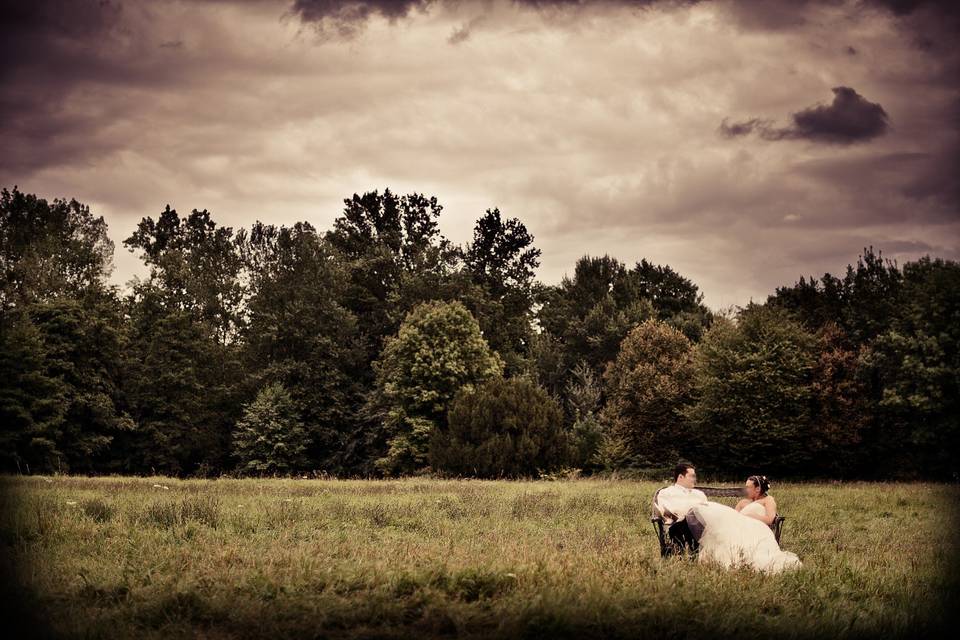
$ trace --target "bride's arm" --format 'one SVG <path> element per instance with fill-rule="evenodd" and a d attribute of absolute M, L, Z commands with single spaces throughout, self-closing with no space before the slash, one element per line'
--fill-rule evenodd
<path fill-rule="evenodd" d="M 741 511 L 746 505 L 750 503 L 750 500 L 746 499 L 743 499 L 739 501 L 735 507 L 736 512 L 737 511 Z"/>

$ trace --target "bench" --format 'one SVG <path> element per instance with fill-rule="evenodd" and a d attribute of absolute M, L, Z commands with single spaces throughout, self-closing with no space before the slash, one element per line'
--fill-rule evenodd
<path fill-rule="evenodd" d="M 658 494 L 663 487 L 655 492 L 651 505 L 651 521 L 658 538 L 662 557 L 676 554 L 681 555 L 683 550 L 670 539 L 665 522 L 656 505 Z M 744 498 L 744 489 L 740 487 L 698 487 L 696 489 L 701 491 L 709 498 L 725 497 L 730 498 Z M 774 534 L 776 541 L 779 546 L 784 517 L 778 513 L 770 527 Z"/>

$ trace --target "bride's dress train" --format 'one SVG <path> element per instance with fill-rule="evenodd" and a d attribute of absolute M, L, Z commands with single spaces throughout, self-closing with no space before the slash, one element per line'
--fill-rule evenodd
<path fill-rule="evenodd" d="M 795 553 L 781 550 L 771 529 L 760 520 L 744 515 L 747 510 L 754 510 L 759 516 L 764 513 L 763 505 L 751 503 L 740 512 L 721 503 L 710 502 L 695 506 L 693 510 L 704 526 L 700 542 L 699 561 L 715 561 L 726 568 L 745 565 L 764 572 L 776 573 L 803 565 Z"/>

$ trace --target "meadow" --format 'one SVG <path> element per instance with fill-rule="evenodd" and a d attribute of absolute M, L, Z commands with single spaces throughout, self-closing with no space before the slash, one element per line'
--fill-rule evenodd
<path fill-rule="evenodd" d="M 776 576 L 720 568 L 680 558 L 661 558 L 649 517 L 650 500 L 659 483 L 619 479 L 583 479 L 559 481 L 214 479 L 42 476 L 0 478 L 0 528 L 9 597 L 35 616 L 30 630 L 62 637 L 211 638 L 286 638 L 513 637 L 536 638 L 914 637 L 939 632 L 956 606 L 947 595 L 956 593 L 955 507 L 960 490 L 956 485 L 912 483 L 778 483 L 772 490 L 786 519 L 781 546 L 800 555 L 804 568 Z"/>

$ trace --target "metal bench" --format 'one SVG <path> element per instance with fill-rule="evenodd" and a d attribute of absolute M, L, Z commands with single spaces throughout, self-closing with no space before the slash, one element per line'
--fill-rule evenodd
<path fill-rule="evenodd" d="M 655 492 L 651 505 L 651 521 L 658 538 L 662 558 L 673 554 L 681 555 L 684 551 L 670 539 L 665 522 L 656 505 L 658 494 L 665 486 Z M 702 491 L 708 498 L 717 497 L 740 498 L 744 497 L 744 491 L 742 487 L 699 487 L 695 489 Z M 776 540 L 779 546 L 784 517 L 778 513 L 770 527 L 774 534 Z"/>

